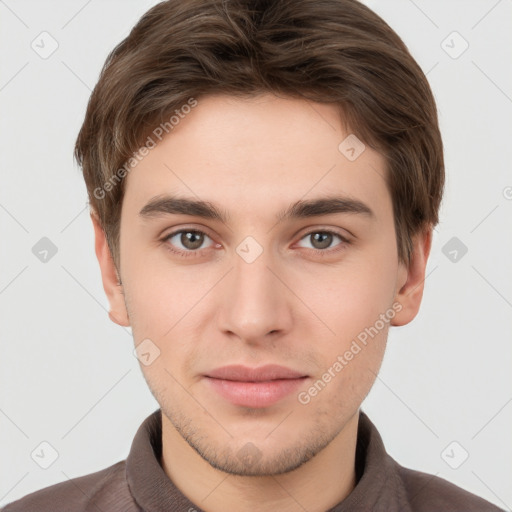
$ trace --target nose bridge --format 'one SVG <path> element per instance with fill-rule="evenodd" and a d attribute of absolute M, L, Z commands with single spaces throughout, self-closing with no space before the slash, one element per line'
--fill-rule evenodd
<path fill-rule="evenodd" d="M 269 296 L 271 282 L 275 281 L 275 277 L 269 269 L 272 265 L 272 257 L 269 250 L 266 250 L 257 255 L 254 254 L 254 249 L 250 248 L 245 254 L 239 255 L 244 249 L 242 245 L 237 250 L 237 254 L 234 258 L 234 273 L 233 271 L 234 286 L 237 294 L 240 298 L 246 295 L 251 295 L 255 298 L 261 294 Z M 248 245 L 245 245 L 246 250 Z"/>

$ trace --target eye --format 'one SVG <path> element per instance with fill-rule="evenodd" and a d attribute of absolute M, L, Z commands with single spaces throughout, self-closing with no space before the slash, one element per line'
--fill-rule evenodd
<path fill-rule="evenodd" d="M 182 229 L 173 232 L 165 236 L 162 240 L 165 244 L 167 249 L 174 253 L 184 257 L 192 257 L 201 255 L 201 250 L 216 247 L 222 247 L 214 242 L 207 234 L 202 231 L 194 229 Z M 312 231 L 301 238 L 301 241 L 309 238 L 311 242 L 311 246 L 309 248 L 319 254 L 330 254 L 339 250 L 343 249 L 346 245 L 351 244 L 349 240 L 338 233 L 328 230 L 318 230 Z M 213 242 L 210 246 L 202 247 L 207 239 Z M 333 241 L 337 238 L 340 242 L 333 246 Z"/>
<path fill-rule="evenodd" d="M 209 247 L 202 247 L 206 239 L 212 240 L 206 233 L 198 230 L 187 229 L 183 229 L 171 233 L 165 236 L 162 241 L 166 242 L 169 250 L 184 256 L 194 255 L 198 253 L 199 249 Z"/>
<path fill-rule="evenodd" d="M 305 235 L 301 240 L 305 240 L 309 239 L 311 242 L 311 249 L 321 252 L 331 252 L 324 249 L 329 249 L 332 245 L 334 239 L 337 238 L 340 240 L 340 243 L 334 245 L 334 247 L 338 247 L 340 245 L 345 245 L 350 243 L 346 238 L 339 234 L 335 232 L 327 230 L 316 230 L 318 231 L 313 231 Z"/>

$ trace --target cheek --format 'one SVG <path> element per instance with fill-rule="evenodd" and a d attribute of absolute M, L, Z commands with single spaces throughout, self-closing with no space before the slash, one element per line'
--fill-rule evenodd
<path fill-rule="evenodd" d="M 125 249 L 127 255 L 123 261 L 124 287 L 125 294 L 130 310 L 130 317 L 134 320 L 140 335 L 144 336 L 161 338 L 187 314 L 200 297 L 200 291 L 197 279 L 197 273 L 192 271 L 192 267 L 184 268 L 174 267 L 161 255 L 163 249 L 154 249 L 145 254 L 144 250 L 138 253 L 136 247 L 130 247 L 128 243 Z M 157 258 L 149 252 L 157 253 L 161 256 Z"/>
<path fill-rule="evenodd" d="M 208 292 L 218 280 L 211 276 L 207 279 L 191 268 L 170 268 L 169 263 L 163 265 L 156 262 L 136 265 L 134 258 L 134 266 L 127 262 L 125 267 L 127 276 L 125 290 L 135 345 L 148 338 L 159 348 L 159 356 L 151 365 L 142 368 L 148 380 L 155 381 L 154 386 L 159 387 L 161 378 L 170 377 L 164 373 L 166 369 L 178 378 L 186 374 L 189 362 L 197 358 L 197 352 L 201 346 L 201 331 L 197 329 L 201 319 L 204 321 L 205 309 L 208 305 Z"/>
<path fill-rule="evenodd" d="M 330 334 L 327 339 L 335 337 L 347 341 L 357 336 L 362 330 L 373 325 L 391 306 L 390 300 L 393 295 L 393 269 L 385 266 L 383 262 L 378 262 L 367 265 L 362 264 L 349 266 L 345 268 L 340 267 L 340 272 L 330 272 L 328 284 L 322 288 L 316 287 L 307 291 L 307 286 L 301 293 L 307 293 L 313 310 L 318 312 L 320 317 L 329 328 Z M 315 281 L 307 281 L 311 284 Z"/>
<path fill-rule="evenodd" d="M 322 294 L 317 290 L 313 295 L 312 300 L 323 322 L 330 329 L 324 329 L 321 344 L 314 348 L 321 356 L 322 365 L 321 374 L 317 376 L 322 380 L 331 380 L 333 384 L 324 398 L 346 400 L 351 401 L 351 397 L 364 398 L 374 381 L 384 354 L 390 322 L 395 314 L 392 304 L 393 292 L 393 272 L 396 271 L 392 258 L 379 258 L 376 253 L 374 258 L 359 261 L 344 268 L 340 267 L 340 272 L 331 273 L 331 279 Z"/>

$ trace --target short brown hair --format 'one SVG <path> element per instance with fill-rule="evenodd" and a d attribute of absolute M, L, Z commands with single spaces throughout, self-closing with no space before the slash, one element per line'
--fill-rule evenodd
<path fill-rule="evenodd" d="M 378 15 L 356 0 L 168 0 L 155 5 L 139 21 L 129 34 L 109 55 L 89 101 L 84 121 L 76 142 L 75 157 L 82 167 L 90 203 L 105 232 L 114 261 L 119 264 L 119 229 L 125 173 L 117 173 L 142 145 L 150 132 L 193 98 L 198 99 L 211 93 L 248 97 L 267 92 L 339 106 L 343 126 L 366 144 L 383 154 L 387 162 L 386 182 L 392 198 L 399 260 L 410 262 L 413 234 L 437 224 L 444 183 L 443 149 L 434 98 L 426 77 L 400 38 Z"/>

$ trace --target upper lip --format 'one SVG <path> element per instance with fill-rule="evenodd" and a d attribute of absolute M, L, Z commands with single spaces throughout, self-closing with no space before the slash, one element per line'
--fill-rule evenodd
<path fill-rule="evenodd" d="M 245 382 L 259 382 L 282 379 L 295 379 L 308 376 L 307 375 L 279 365 L 267 365 L 255 368 L 239 365 L 229 365 L 212 370 L 205 375 L 208 377 L 218 379 Z"/>

